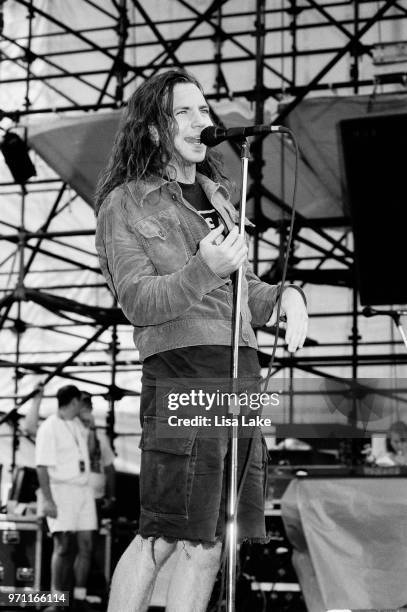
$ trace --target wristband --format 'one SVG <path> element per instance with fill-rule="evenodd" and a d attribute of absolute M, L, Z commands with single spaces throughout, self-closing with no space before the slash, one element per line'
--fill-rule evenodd
<path fill-rule="evenodd" d="M 304 292 L 301 287 L 298 286 L 293 284 L 292 284 L 285 286 L 283 289 L 283 294 L 285 290 L 289 288 L 293 288 L 298 291 L 301 295 L 304 301 L 305 306 L 307 306 L 307 301 L 306 296 Z"/>
<path fill-rule="evenodd" d="M 304 291 L 299 286 L 292 284 L 288 285 L 285 285 L 283 289 L 283 294 L 285 290 L 289 288 L 293 288 L 298 291 L 301 295 L 304 301 L 305 306 L 307 307 L 307 300 Z M 286 315 L 282 312 L 280 315 L 280 321 L 285 322 L 287 321 Z M 270 322 L 272 319 L 273 312 L 274 308 L 273 309 L 271 315 L 270 315 L 266 324 L 266 327 L 268 327 L 272 324 Z M 279 289 L 281 292 L 281 285 Z"/>

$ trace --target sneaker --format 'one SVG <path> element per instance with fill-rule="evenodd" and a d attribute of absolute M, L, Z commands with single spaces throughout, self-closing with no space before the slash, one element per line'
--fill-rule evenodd
<path fill-rule="evenodd" d="M 72 611 L 73 612 L 93 612 L 93 608 L 91 606 L 86 600 L 74 599 L 73 598 Z M 61 612 L 61 610 L 58 610 L 58 612 Z"/>

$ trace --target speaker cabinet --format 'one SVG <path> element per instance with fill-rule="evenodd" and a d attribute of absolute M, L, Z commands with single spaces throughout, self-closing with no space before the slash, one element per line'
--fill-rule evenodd
<path fill-rule="evenodd" d="M 23 589 L 28 593 L 33 593 L 44 588 L 49 579 L 49 571 L 42 563 L 42 559 L 48 548 L 44 548 L 43 527 L 43 522 L 37 518 L 12 517 L 5 515 L 0 515 L 0 594 L 9 593 L 17 589 Z M 0 607 L 8 605 L 4 597 L 1 602 Z"/>
<path fill-rule="evenodd" d="M 393 115 L 373 115 L 360 118 L 339 121 L 339 133 L 341 145 L 344 184 L 354 234 L 356 270 L 360 300 L 363 305 L 407 304 L 407 280 L 405 271 L 407 259 L 407 191 L 406 187 L 407 169 L 405 161 L 407 136 L 407 114 L 395 114 Z"/>

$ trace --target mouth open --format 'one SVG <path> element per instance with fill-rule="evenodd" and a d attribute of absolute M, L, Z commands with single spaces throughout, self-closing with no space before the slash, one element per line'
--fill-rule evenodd
<path fill-rule="evenodd" d="M 191 144 L 202 144 L 199 136 L 197 137 L 187 137 L 186 136 L 185 141 Z"/>

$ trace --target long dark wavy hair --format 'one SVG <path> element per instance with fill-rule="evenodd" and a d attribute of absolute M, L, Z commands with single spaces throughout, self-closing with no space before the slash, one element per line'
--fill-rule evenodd
<path fill-rule="evenodd" d="M 174 156 L 174 140 L 175 120 L 173 114 L 173 90 L 177 83 L 192 83 L 202 91 L 202 87 L 194 77 L 186 72 L 178 70 L 170 70 L 153 76 L 141 84 L 132 95 L 125 110 L 116 136 L 111 155 L 106 167 L 100 175 L 96 191 L 95 211 L 97 215 L 103 201 L 112 190 L 119 185 L 131 180 L 139 181 L 152 176 L 162 177 L 166 174 L 169 165 Z M 208 147 L 203 163 L 197 164 L 197 170 L 215 181 L 228 182 L 223 172 L 222 156 Z"/>

